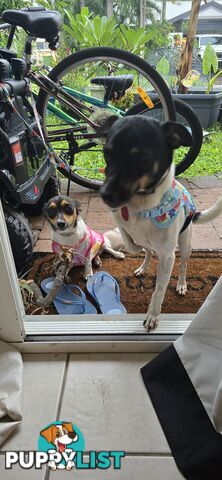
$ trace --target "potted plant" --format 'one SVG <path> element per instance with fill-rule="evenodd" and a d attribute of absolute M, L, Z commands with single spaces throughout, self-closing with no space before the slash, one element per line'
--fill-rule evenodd
<path fill-rule="evenodd" d="M 208 44 L 205 49 L 202 61 L 202 71 L 207 79 L 204 83 L 204 90 L 197 86 L 193 88 L 193 84 L 197 81 L 199 81 L 200 73 L 195 70 L 190 70 L 184 79 L 181 80 L 182 84 L 186 89 L 186 93 L 177 93 L 178 85 L 178 81 L 177 77 L 170 75 L 170 63 L 166 57 L 162 57 L 158 62 L 155 69 L 162 75 L 172 92 L 172 96 L 181 99 L 190 105 L 196 112 L 204 129 L 212 126 L 218 119 L 220 107 L 222 103 L 222 91 L 213 90 L 216 81 L 222 74 L 222 70 L 218 71 L 218 58 L 211 44 Z"/>
<path fill-rule="evenodd" d="M 206 92 L 195 90 L 190 90 L 190 88 L 198 77 L 199 73 L 191 70 L 181 82 L 188 89 L 188 93 L 176 94 L 177 98 L 181 99 L 190 105 L 196 112 L 202 124 L 203 128 L 208 128 L 217 122 L 222 101 L 222 91 L 219 92 L 212 89 L 216 81 L 222 74 L 222 70 L 218 71 L 218 58 L 211 44 L 208 44 L 205 49 L 203 57 L 202 66 L 203 74 L 207 76 L 208 80 L 207 85 Z M 212 71 L 214 74 L 212 77 Z"/>

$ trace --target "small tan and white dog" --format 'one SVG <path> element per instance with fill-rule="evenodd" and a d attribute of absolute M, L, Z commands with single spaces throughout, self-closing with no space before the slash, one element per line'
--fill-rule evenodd
<path fill-rule="evenodd" d="M 40 434 L 46 439 L 48 443 L 52 443 L 55 447 L 57 452 L 63 453 L 68 446 L 73 442 L 77 442 L 79 437 L 73 429 L 72 423 L 63 423 L 61 424 L 51 425 L 47 428 L 41 431 Z M 57 464 L 53 459 L 47 464 L 50 469 L 55 470 L 58 468 L 61 469 L 71 470 L 74 466 L 74 462 L 68 459 L 66 466 L 62 463 Z"/>
<path fill-rule="evenodd" d="M 102 263 L 99 254 L 105 252 L 109 253 L 115 258 L 123 260 L 125 256 L 123 252 L 119 251 L 123 246 L 123 240 L 118 227 L 108 231 L 103 234 L 99 233 L 87 226 L 80 214 L 80 203 L 76 200 L 61 195 L 51 198 L 45 206 L 45 214 L 52 228 L 52 249 L 54 253 L 60 253 L 66 249 L 73 249 L 73 265 L 78 266 L 85 265 L 84 279 L 86 280 L 93 275 L 92 260 L 99 267 Z"/>
<path fill-rule="evenodd" d="M 178 282 L 176 289 L 179 295 L 185 295 L 187 291 L 186 276 L 187 263 L 191 253 L 191 239 L 192 223 L 202 224 L 211 221 L 222 213 L 222 197 L 210 209 L 200 212 L 196 212 L 193 200 L 189 193 L 174 177 L 175 170 L 172 160 L 173 149 L 181 145 L 188 146 L 192 145 L 192 138 L 189 132 L 183 125 L 172 122 L 167 122 L 163 125 L 153 118 L 138 115 L 120 119 L 111 118 L 101 128 L 101 135 L 106 135 L 106 143 L 104 147 L 104 152 L 106 163 L 106 179 L 100 191 L 104 202 L 112 209 L 114 217 L 123 238 L 126 251 L 133 253 L 138 253 L 143 249 L 147 252 L 144 261 L 140 267 L 135 271 L 136 276 L 146 272 L 153 251 L 158 257 L 157 282 L 144 323 L 148 331 L 157 327 L 163 301 L 175 260 L 175 249 L 179 246 L 181 256 Z"/>

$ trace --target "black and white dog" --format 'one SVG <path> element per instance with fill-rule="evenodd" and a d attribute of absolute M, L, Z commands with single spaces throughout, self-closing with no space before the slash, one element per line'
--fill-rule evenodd
<path fill-rule="evenodd" d="M 156 253 L 159 261 L 158 265 L 156 286 L 148 310 L 144 324 L 148 331 L 157 327 L 161 311 L 161 307 L 174 264 L 176 247 L 179 246 L 181 255 L 179 277 L 176 288 L 179 295 L 185 295 L 187 290 L 186 279 L 187 262 L 191 253 L 191 236 L 192 222 L 203 223 L 211 221 L 222 212 L 222 197 L 210 209 L 197 213 L 190 193 L 174 179 L 173 150 L 181 145 L 189 147 L 192 143 L 192 138 L 189 132 L 183 125 L 172 122 L 161 124 L 156 119 L 143 116 L 133 116 L 120 119 L 111 116 L 100 129 L 99 134 L 106 137 L 106 142 L 104 146 L 104 154 L 106 162 L 106 179 L 101 191 L 101 195 L 105 203 L 112 209 L 114 217 L 123 237 L 126 250 L 135 254 L 145 248 L 146 254 L 143 264 L 135 271 L 135 275 L 141 275 L 147 270 L 152 251 Z"/>

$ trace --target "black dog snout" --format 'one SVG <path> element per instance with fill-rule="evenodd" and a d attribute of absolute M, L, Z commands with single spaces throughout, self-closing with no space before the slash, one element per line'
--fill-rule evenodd
<path fill-rule="evenodd" d="M 105 185 L 100 189 L 100 193 L 103 200 L 110 208 L 117 208 L 127 203 L 131 195 L 131 190 L 121 185 L 118 185 L 118 190 L 116 185 L 111 185 L 107 186 Z"/>
<path fill-rule="evenodd" d="M 66 224 L 64 220 L 58 220 L 57 223 L 57 227 L 62 230 L 65 228 Z"/>
<path fill-rule="evenodd" d="M 76 435 L 77 434 L 73 431 L 74 432 L 69 432 L 68 435 L 69 438 L 74 439 Z"/>
<path fill-rule="evenodd" d="M 109 207 L 113 208 L 112 207 L 114 208 L 119 205 L 120 201 L 120 197 L 118 194 L 111 192 L 110 192 L 106 190 L 102 190 L 104 191 L 100 191 L 103 200 Z"/>

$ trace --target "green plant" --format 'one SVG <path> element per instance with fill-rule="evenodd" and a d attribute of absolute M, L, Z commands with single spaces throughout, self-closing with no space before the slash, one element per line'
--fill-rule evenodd
<path fill-rule="evenodd" d="M 156 66 L 156 69 L 164 78 L 169 76 L 170 70 L 170 64 L 167 58 L 166 57 L 162 57 L 158 62 Z"/>
<path fill-rule="evenodd" d="M 212 89 L 214 84 L 218 77 L 222 74 L 222 70 L 221 69 L 218 73 L 218 60 L 217 55 L 214 49 L 210 43 L 209 42 L 204 51 L 202 65 L 203 69 L 203 73 L 208 76 L 208 86 L 206 92 L 206 93 L 210 93 L 211 89 Z M 216 74 L 212 77 L 212 71 Z"/>
<path fill-rule="evenodd" d="M 204 141 L 200 152 L 197 158 L 194 163 L 190 166 L 188 170 L 179 176 L 186 178 L 200 176 L 213 175 L 221 173 L 222 163 L 221 152 L 222 132 L 219 124 L 215 124 L 211 131 L 211 135 Z M 175 153 L 174 157 L 174 161 L 179 161 L 183 157 L 186 152 L 186 147 L 180 147 Z"/>
<path fill-rule="evenodd" d="M 18 9 L 22 7 L 28 6 L 33 3 L 32 2 L 28 0 L 1 0 L 0 7 L 0 16 L 4 10 L 11 9 Z"/>
<path fill-rule="evenodd" d="M 65 22 L 63 25 L 63 31 L 67 36 L 67 42 L 71 47 L 73 46 L 77 49 L 98 46 L 112 46 L 124 49 L 138 55 L 144 54 L 146 49 L 156 48 L 168 42 L 167 35 L 170 27 L 168 21 L 161 24 L 150 25 L 146 27 L 133 28 L 122 23 L 117 23 L 114 16 L 109 18 L 105 17 L 95 16 L 89 11 L 88 7 L 82 8 L 80 13 L 74 14 L 67 9 L 65 9 Z"/>
<path fill-rule="evenodd" d="M 134 102 L 134 93 L 132 89 L 128 89 L 123 97 L 122 97 L 118 100 L 116 99 L 112 101 L 112 104 L 116 107 L 124 111 L 128 109 L 133 106 Z"/>
<path fill-rule="evenodd" d="M 118 35 L 119 42 L 119 46 L 124 49 L 129 51 L 135 54 L 140 55 L 143 50 L 144 52 L 144 48 L 147 42 L 151 39 L 152 35 L 152 33 L 150 32 L 146 32 L 146 29 L 142 27 L 137 29 L 134 29 L 130 27 L 128 27 L 123 24 L 119 26 L 119 37 Z"/>
<path fill-rule="evenodd" d="M 87 7 L 81 8 L 81 13 L 74 15 L 69 11 L 65 10 L 66 15 L 69 21 L 69 25 L 64 24 L 63 29 L 68 33 L 71 38 L 75 40 L 76 46 L 80 48 L 84 48 L 96 46 L 110 46 L 115 44 L 118 32 L 116 28 L 117 26 L 115 21 L 111 16 L 110 18 L 104 17 L 99 17 L 98 15 L 93 18 Z"/>
<path fill-rule="evenodd" d="M 164 47 L 170 45 L 170 40 L 169 33 L 173 31 L 173 25 L 166 21 L 162 22 L 155 22 L 151 24 L 146 27 L 147 32 L 150 33 L 150 38 L 148 42 L 147 43 L 147 48 L 149 52 L 158 48 Z"/>

